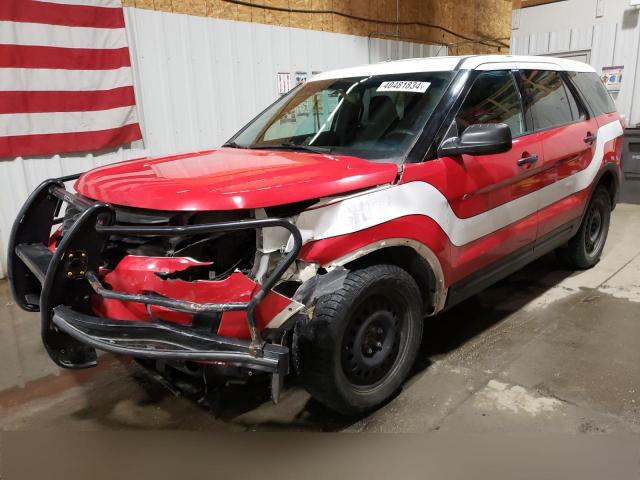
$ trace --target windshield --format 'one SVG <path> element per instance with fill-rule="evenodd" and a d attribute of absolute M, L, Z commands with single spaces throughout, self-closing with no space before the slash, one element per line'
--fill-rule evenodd
<path fill-rule="evenodd" d="M 403 160 L 421 132 L 442 96 L 452 77 L 452 72 L 421 72 L 415 73 L 311 81 L 284 96 L 256 118 L 226 145 L 235 147 L 252 148 L 294 149 L 350 155 L 370 160 Z"/>

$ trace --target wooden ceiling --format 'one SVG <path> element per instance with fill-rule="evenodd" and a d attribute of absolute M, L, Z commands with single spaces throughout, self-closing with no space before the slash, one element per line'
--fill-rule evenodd
<path fill-rule="evenodd" d="M 553 3 L 561 1 L 567 1 L 565 0 L 516 0 L 518 1 L 514 1 L 514 8 L 520 8 L 520 7 L 516 7 L 516 3 L 521 4 L 521 9 L 522 8 L 524 8 L 531 7 L 546 4 Z"/>

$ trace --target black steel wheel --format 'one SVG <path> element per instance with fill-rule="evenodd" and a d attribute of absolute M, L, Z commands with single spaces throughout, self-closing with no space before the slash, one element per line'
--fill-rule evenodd
<path fill-rule="evenodd" d="M 604 187 L 598 187 L 586 209 L 580 228 L 577 233 L 568 243 L 566 247 L 558 249 L 557 253 L 559 258 L 567 265 L 572 268 L 583 269 L 591 268 L 599 262 L 608 234 L 611 211 L 611 201 L 609 193 Z"/>
<path fill-rule="evenodd" d="M 299 323 L 296 328 L 295 356 L 299 359 L 301 375 L 305 387 L 318 400 L 336 411 L 349 414 L 363 412 L 374 408 L 387 400 L 397 392 L 412 366 L 419 347 L 422 333 L 422 305 L 420 292 L 413 278 L 405 271 L 398 267 L 390 265 L 376 265 L 348 273 L 341 289 L 319 299 L 315 307 L 313 321 Z"/>
<path fill-rule="evenodd" d="M 374 388 L 389 372 L 393 366 L 400 350 L 401 342 L 407 342 L 406 327 L 406 305 L 396 292 L 375 292 L 365 297 L 351 318 L 342 342 L 341 357 L 343 371 L 348 380 L 356 386 L 364 388 Z"/>
<path fill-rule="evenodd" d="M 585 218 L 584 243 L 585 253 L 590 256 L 592 256 L 601 251 L 606 237 L 604 226 L 604 219 L 605 215 L 603 202 L 598 202 L 590 205 Z"/>

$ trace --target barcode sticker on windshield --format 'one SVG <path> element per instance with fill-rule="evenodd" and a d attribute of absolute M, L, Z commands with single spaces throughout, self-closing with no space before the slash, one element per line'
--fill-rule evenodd
<path fill-rule="evenodd" d="M 383 83 L 377 88 L 377 92 L 403 92 L 424 93 L 430 87 L 430 82 L 408 81 L 388 81 Z"/>

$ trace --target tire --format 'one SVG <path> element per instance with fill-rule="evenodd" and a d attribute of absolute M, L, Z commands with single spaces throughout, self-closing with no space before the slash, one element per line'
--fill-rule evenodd
<path fill-rule="evenodd" d="M 421 294 L 413 278 L 401 268 L 390 265 L 375 265 L 348 273 L 341 288 L 335 292 L 320 297 L 315 306 L 312 320 L 297 323 L 293 347 L 295 362 L 305 388 L 317 401 L 342 414 L 356 414 L 369 411 L 388 400 L 398 391 L 413 365 L 420 345 L 423 327 Z"/>
<path fill-rule="evenodd" d="M 557 250 L 557 255 L 562 262 L 569 267 L 576 269 L 588 269 L 594 266 L 599 262 L 607 237 L 609 228 L 611 211 L 611 201 L 609 193 L 606 188 L 598 186 L 586 210 L 580 227 L 575 236 L 570 239 L 567 246 Z"/>

